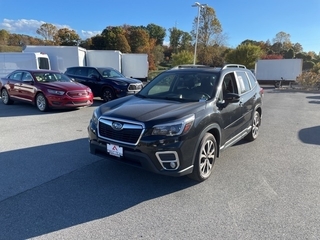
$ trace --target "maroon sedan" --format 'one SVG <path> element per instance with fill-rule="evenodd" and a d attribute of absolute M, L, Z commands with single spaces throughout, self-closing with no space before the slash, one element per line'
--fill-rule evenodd
<path fill-rule="evenodd" d="M 1 101 L 6 105 L 11 104 L 15 101 L 22 101 L 29 102 L 37 106 L 40 111 L 45 111 L 51 108 L 76 108 L 89 106 L 93 104 L 93 95 L 90 88 L 82 84 L 73 81 L 67 76 L 57 71 L 47 70 L 20 70 L 13 71 L 13 72 L 0 80 Z"/>

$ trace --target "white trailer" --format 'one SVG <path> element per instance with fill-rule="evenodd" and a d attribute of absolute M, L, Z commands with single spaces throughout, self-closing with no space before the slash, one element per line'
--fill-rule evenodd
<path fill-rule="evenodd" d="M 19 69 L 28 69 L 32 70 L 37 69 L 51 69 L 50 65 L 50 61 L 48 55 L 43 53 L 37 52 L 30 53 L 16 52 L 4 52 L 0 53 L 0 77 L 3 77 L 7 75 L 13 71 Z"/>
<path fill-rule="evenodd" d="M 258 60 L 255 65 L 255 72 L 257 80 L 263 83 L 275 83 L 280 81 L 285 82 L 291 82 L 296 81 L 297 77 L 302 73 L 303 61 L 302 59 L 266 59 L 264 60 Z"/>
<path fill-rule="evenodd" d="M 39 46 L 27 45 L 23 51 L 24 52 L 41 52 L 45 53 L 49 56 L 52 70 L 56 70 L 61 72 L 65 72 L 68 67 L 79 66 L 86 66 L 86 49 L 76 46 Z"/>
<path fill-rule="evenodd" d="M 96 67 L 111 67 L 119 71 L 120 72 L 122 72 L 122 64 L 121 62 L 122 58 L 122 54 L 120 51 L 116 50 L 87 50 L 86 57 L 87 62 L 87 66 Z"/>
<path fill-rule="evenodd" d="M 134 78 L 142 80 L 147 80 L 149 67 L 148 59 L 148 55 L 146 54 L 132 53 L 125 53 L 127 54 L 122 54 L 122 73 L 127 77 Z"/>

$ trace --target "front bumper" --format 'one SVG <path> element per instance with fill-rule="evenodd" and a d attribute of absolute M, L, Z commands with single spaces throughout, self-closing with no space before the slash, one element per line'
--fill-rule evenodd
<path fill-rule="evenodd" d="M 154 173 L 176 177 L 186 175 L 192 173 L 193 169 L 193 156 L 194 151 L 193 149 L 195 145 L 190 141 L 171 141 L 171 143 L 160 144 L 159 141 L 150 142 L 141 140 L 137 146 L 132 146 L 116 143 L 115 144 L 123 149 L 123 156 L 118 157 L 110 155 L 107 150 L 107 144 L 113 144 L 113 143 L 102 139 L 98 139 L 95 133 L 95 130 L 88 126 L 90 153 L 104 158 L 110 160 L 122 163 L 143 169 Z"/>

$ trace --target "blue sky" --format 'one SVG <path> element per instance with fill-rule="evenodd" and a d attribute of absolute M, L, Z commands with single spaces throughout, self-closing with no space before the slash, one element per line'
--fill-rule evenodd
<path fill-rule="evenodd" d="M 76 31 L 83 40 L 100 32 L 108 26 L 120 26 L 125 24 L 135 26 L 146 25 L 153 23 L 167 29 L 175 27 L 189 33 L 192 29 L 193 20 L 197 15 L 197 8 L 191 6 L 196 2 L 192 0 L 94 0 L 88 1 L 80 0 L 76 1 L 66 0 L 45 1 L 41 0 L 0 0 L 0 29 L 5 29 L 12 33 L 41 37 L 36 34 L 36 29 L 43 23 L 51 23 L 58 27 L 67 27 Z M 312 51 L 320 54 L 320 0 L 247 0 L 204 0 L 198 2 L 207 4 L 215 10 L 224 32 L 227 36 L 228 47 L 235 47 L 243 41 L 247 39 L 258 41 L 272 41 L 280 30 L 290 35 L 291 42 L 301 44 L 305 52 Z"/>

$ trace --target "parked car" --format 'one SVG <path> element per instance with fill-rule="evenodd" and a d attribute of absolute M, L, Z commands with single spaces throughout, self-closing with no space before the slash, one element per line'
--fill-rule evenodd
<path fill-rule="evenodd" d="M 99 97 L 106 102 L 110 101 L 114 99 L 134 94 L 138 92 L 143 88 L 143 84 L 140 80 L 129 78 L 127 78 L 118 71 L 110 67 L 101 68 L 89 67 L 69 67 L 65 73 L 66 75 L 70 77 L 76 81 L 88 86 L 91 88 L 95 97 Z"/>
<path fill-rule="evenodd" d="M 140 92 L 135 95 L 119 99 L 103 104 L 94 111 L 88 127 L 90 152 L 98 156 L 139 167 L 156 173 L 174 176 L 187 175 L 198 181 L 204 181 L 211 175 L 216 158 L 220 156 L 222 151 L 244 138 L 250 141 L 257 139 L 262 117 L 262 98 L 263 90 L 250 70 L 233 64 L 218 68 L 180 68 L 168 70 L 161 73 L 145 86 Z"/>
<path fill-rule="evenodd" d="M 15 101 L 25 101 L 34 104 L 42 112 L 47 110 L 50 108 L 71 108 L 86 107 L 93 104 L 93 95 L 91 89 L 84 85 L 75 82 L 65 75 L 57 71 L 47 70 L 15 70 L 4 78 L 1 78 L 0 83 L 0 89 L 2 102 L 7 105 L 11 104 Z"/>

